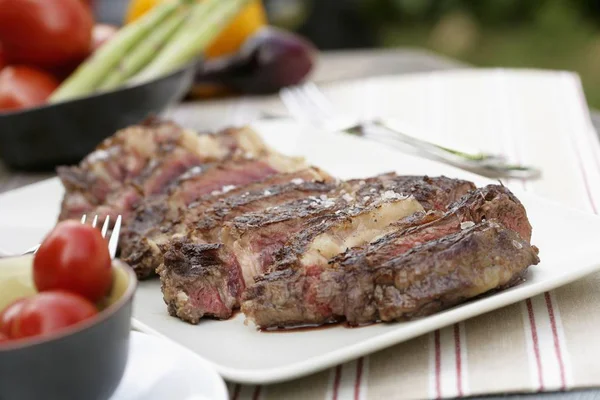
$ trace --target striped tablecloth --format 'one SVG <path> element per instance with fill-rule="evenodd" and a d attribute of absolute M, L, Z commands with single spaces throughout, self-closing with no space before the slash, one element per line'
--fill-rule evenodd
<path fill-rule="evenodd" d="M 460 323 L 308 377 L 280 384 L 261 386 L 229 384 L 232 399 L 342 399 L 439 398 L 504 392 L 557 390 L 600 385 L 600 290 L 600 273 L 562 288 L 482 316 Z M 336 84 L 325 89 L 341 109 L 355 113 L 396 117 L 414 133 L 430 139 L 505 154 L 509 159 L 539 166 L 543 171 L 543 179 L 532 182 L 509 181 L 505 183 L 592 213 L 600 210 L 600 147 L 588 115 L 588 110 L 577 75 L 563 72 L 492 70 L 463 70 L 393 77 L 384 77 Z M 223 121 L 243 123 L 259 117 L 265 106 L 248 100 L 241 102 L 218 117 Z M 179 107 L 172 117 L 184 124 L 195 125 L 194 119 L 202 117 L 192 107 Z M 273 101 L 268 111 L 282 112 L 281 106 Z M 557 236 L 570 234 L 556 231 Z"/>

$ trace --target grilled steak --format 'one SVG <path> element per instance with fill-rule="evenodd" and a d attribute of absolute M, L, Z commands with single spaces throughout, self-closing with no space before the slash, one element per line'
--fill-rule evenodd
<path fill-rule="evenodd" d="M 196 324 L 204 315 L 226 318 L 230 316 L 232 308 L 238 304 L 241 291 L 269 268 L 276 254 L 293 236 L 298 238 L 294 248 L 299 252 L 305 250 L 305 257 L 325 259 L 351 247 L 365 243 L 385 233 L 386 227 L 393 222 L 419 210 L 445 207 L 473 187 L 471 183 L 446 178 L 400 177 L 394 174 L 385 174 L 374 178 L 345 182 L 326 196 L 306 198 L 236 217 L 221 230 L 221 243 L 206 244 L 213 236 L 204 236 L 201 240 L 188 238 L 176 240 L 169 244 L 165 255 L 164 266 L 159 267 L 164 297 L 171 314 Z M 204 231 L 213 224 L 210 216 L 198 225 L 203 227 Z M 422 203 L 406 199 L 407 195 L 420 198 Z"/>
<path fill-rule="evenodd" d="M 514 195 L 502 185 L 491 185 L 478 189 L 470 182 L 443 177 L 405 176 L 389 173 L 366 179 L 339 182 L 317 168 L 308 168 L 302 160 L 281 155 L 268 148 L 255 133 L 246 128 L 226 130 L 215 134 L 197 134 L 169 122 L 154 119 L 120 131 L 100 145 L 77 166 L 57 168 L 65 190 L 59 220 L 78 218 L 84 213 L 113 218 L 119 214 L 124 217 L 120 256 L 135 269 L 140 280 L 159 273 L 164 300 L 171 315 L 195 324 L 203 317 L 230 318 L 234 309 L 240 306 L 248 319 L 263 328 L 318 324 L 344 320 L 353 325 L 382 321 L 403 320 L 427 315 L 480 295 L 518 283 L 529 266 L 539 263 L 537 247 L 531 245 L 531 227 L 524 207 Z"/>
<path fill-rule="evenodd" d="M 305 275 L 301 277 L 293 269 L 280 270 L 264 278 L 279 283 L 275 286 L 266 286 L 264 281 L 247 291 L 248 298 L 242 305 L 242 312 L 259 327 L 280 327 L 301 324 L 316 324 L 344 320 L 355 325 L 379 321 L 390 321 L 425 316 L 490 291 L 507 287 L 519 282 L 527 268 L 538 263 L 537 250 L 515 232 L 494 221 L 484 221 L 474 226 L 429 242 L 418 244 L 408 251 L 393 257 L 383 263 L 372 264 L 366 257 L 355 263 L 335 264 L 316 276 Z M 289 297 L 292 292 L 297 301 L 295 310 L 289 309 Z"/>
<path fill-rule="evenodd" d="M 430 212 L 426 214 L 416 214 L 395 224 L 395 230 L 366 246 L 362 248 L 351 249 L 330 262 L 344 265 L 356 263 L 359 258 L 368 258 L 373 265 L 384 262 L 394 256 L 404 253 L 416 245 L 440 238 L 449 234 L 456 233 L 465 228 L 485 220 L 495 220 L 518 233 L 523 239 L 529 242 L 531 237 L 531 228 L 524 208 L 520 202 L 506 187 L 498 185 L 489 185 L 483 188 L 477 189 L 467 194 L 458 202 L 452 205 L 448 211 L 442 215 L 438 212 Z M 278 269 L 286 268 L 286 264 L 281 264 Z"/>
<path fill-rule="evenodd" d="M 389 190 L 402 195 L 412 195 L 423 207 L 426 211 L 431 210 L 440 210 L 445 211 L 448 205 L 458 200 L 461 196 L 476 188 L 472 182 L 457 179 L 453 179 L 443 176 L 436 177 L 404 175 L 400 176 L 391 173 L 381 175 L 377 180 L 367 180 L 367 184 L 364 185 L 357 190 L 357 197 L 369 197 L 373 192 L 384 193 Z"/>
<path fill-rule="evenodd" d="M 272 174 L 278 168 L 285 171 L 285 165 L 273 165 L 266 170 L 264 162 L 246 161 L 245 164 L 236 163 L 215 166 L 215 171 L 208 171 L 195 177 L 192 184 L 179 185 L 168 195 L 155 197 L 144 201 L 135 211 L 128 226 L 124 231 L 121 242 L 121 258 L 134 268 L 139 278 L 146 278 L 153 275 L 156 269 L 162 262 L 162 247 L 175 235 L 180 236 L 191 235 L 197 242 L 204 243 L 212 241 L 212 235 L 216 237 L 218 233 L 213 233 L 221 224 L 239 214 L 262 209 L 269 205 L 287 201 L 296 197 L 302 197 L 326 192 L 332 189 L 332 184 L 320 181 L 331 179 L 327 174 L 317 169 L 313 168 L 288 173 Z M 215 186 L 206 184 L 206 179 L 221 184 L 220 190 L 214 190 Z M 239 186 L 232 186 L 233 182 L 238 185 L 245 181 L 250 184 Z M 255 171 L 251 173 L 253 166 Z"/>
<path fill-rule="evenodd" d="M 121 130 L 101 144 L 77 166 L 59 167 L 57 171 L 65 190 L 59 219 L 80 218 L 83 213 L 95 213 L 101 216 L 121 214 L 125 216 L 140 199 L 153 194 L 162 193 L 173 180 L 192 166 L 227 159 L 239 159 L 263 156 L 270 153 L 258 135 L 248 129 L 229 129 L 216 134 L 199 134 L 184 129 L 170 122 L 152 120 L 143 124 Z"/>
<path fill-rule="evenodd" d="M 278 256 L 273 272 L 262 277 L 257 284 L 249 288 L 244 297 L 243 311 L 260 326 L 280 326 L 307 323 L 319 324 L 339 318 L 327 303 L 315 300 L 322 287 L 326 287 L 331 269 L 344 269 L 359 265 L 380 266 L 424 243 L 439 240 L 448 235 L 459 233 L 463 229 L 485 220 L 495 220 L 514 230 L 528 243 L 531 236 L 531 230 L 525 210 L 521 204 L 507 188 L 495 184 L 469 193 L 456 203 L 443 215 L 438 211 L 416 214 L 394 224 L 394 230 L 366 246 L 352 249 L 330 260 L 320 259 L 307 259 L 305 250 L 301 247 L 297 249 L 298 238 L 286 245 Z"/>
<path fill-rule="evenodd" d="M 185 223 L 186 234 L 175 236 L 161 247 L 166 250 L 162 264 L 157 270 L 160 274 L 164 298 L 172 315 L 178 315 L 183 319 L 196 322 L 204 315 L 220 318 L 227 318 L 231 315 L 232 309 L 238 305 L 238 300 L 245 285 L 237 259 L 221 244 L 207 243 L 208 240 L 220 236 L 220 229 L 226 222 L 244 213 L 274 207 L 294 200 L 327 193 L 336 188 L 336 184 L 332 182 L 310 181 L 301 182 L 297 181 L 265 187 L 261 184 L 253 189 L 247 186 L 248 191 L 219 200 L 205 211 L 204 215 L 196 214 L 203 218 Z"/>
<path fill-rule="evenodd" d="M 351 203 L 342 198 L 321 200 L 317 196 L 305 203 L 301 200 L 281 205 L 275 210 L 249 214 L 236 218 L 222 230 L 223 244 L 195 244 L 188 241 L 174 241 L 172 248 L 165 253 L 163 266 L 159 267 L 164 297 L 171 313 L 189 322 L 196 323 L 205 315 L 227 318 L 231 315 L 232 309 L 238 305 L 242 290 L 254 281 L 254 277 L 264 272 L 269 266 L 274 253 L 283 246 L 290 237 L 306 230 L 325 241 L 335 237 L 342 237 L 349 241 L 370 240 L 392 221 L 423 209 L 414 198 L 386 200 L 366 207 L 348 207 Z M 356 235 L 354 229 L 361 227 L 364 222 L 369 222 L 367 229 Z M 331 248 L 334 253 L 340 249 Z"/>

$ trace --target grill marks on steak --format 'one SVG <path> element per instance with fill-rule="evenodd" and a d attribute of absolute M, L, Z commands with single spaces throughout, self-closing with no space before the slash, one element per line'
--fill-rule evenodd
<path fill-rule="evenodd" d="M 426 211 L 433 210 L 440 210 L 445 211 L 448 205 L 456 201 L 470 191 L 476 188 L 472 182 L 456 179 L 452 179 L 444 176 L 434 177 L 405 175 L 407 176 L 399 176 L 393 173 L 379 175 L 377 179 L 370 179 L 366 180 L 366 184 L 358 188 L 356 194 L 357 198 L 367 198 L 373 193 L 380 193 L 384 194 L 389 191 L 388 195 L 395 193 L 402 195 L 413 195 Z M 350 182 L 360 182 L 358 179 Z"/>
<path fill-rule="evenodd" d="M 515 231 L 524 239 L 529 242 L 531 235 L 531 227 L 527 218 L 525 209 L 519 201 L 506 187 L 498 185 L 489 185 L 483 188 L 477 189 L 464 196 L 461 200 L 450 206 L 449 210 L 444 215 L 437 212 L 430 212 L 426 214 L 416 214 L 406 220 L 400 221 L 395 225 L 395 230 L 363 248 L 351 249 L 339 257 L 335 258 L 331 262 L 343 265 L 356 263 L 363 258 L 369 258 L 372 264 L 381 263 L 394 256 L 404 253 L 416 245 L 440 238 L 444 236 L 458 232 L 467 227 L 485 220 L 494 220 Z"/>
<path fill-rule="evenodd" d="M 394 224 L 393 231 L 365 246 L 352 249 L 328 261 L 320 260 L 311 264 L 302 263 L 299 258 L 289 258 L 278 265 L 275 271 L 262 277 L 254 287 L 249 288 L 245 295 L 246 302 L 242 306 L 243 311 L 260 326 L 278 326 L 303 323 L 322 323 L 348 316 L 344 314 L 337 315 L 333 313 L 335 303 L 343 296 L 351 296 L 351 293 L 337 293 L 330 302 L 319 300 L 322 291 L 350 290 L 331 281 L 330 270 L 348 271 L 358 265 L 372 266 L 376 268 L 405 253 L 426 243 L 439 240 L 444 237 L 459 233 L 464 229 L 487 219 L 491 219 L 514 229 L 527 244 L 531 235 L 531 230 L 524 208 L 509 190 L 502 186 L 490 185 L 469 193 L 451 207 L 445 214 L 435 211 L 415 214 Z M 272 305 L 263 309 L 262 304 Z"/>
<path fill-rule="evenodd" d="M 257 134 L 248 129 L 232 129 L 213 134 L 199 134 L 182 128 L 170 122 L 151 120 L 145 123 L 121 130 L 101 144 L 77 166 L 67 167 L 58 167 L 57 172 L 65 189 L 59 220 L 74 218 L 79 219 L 83 213 L 96 213 L 101 217 L 120 214 L 126 216 L 135 204 L 142 198 L 164 192 L 173 180 L 192 166 L 229 159 L 259 158 L 270 153 Z"/>
<path fill-rule="evenodd" d="M 133 267 L 139 278 L 145 278 L 154 275 L 155 270 L 162 261 L 162 253 L 159 246 L 175 234 L 181 234 L 185 232 L 185 226 L 177 224 L 178 220 L 192 202 L 196 202 L 204 197 L 217 200 L 236 187 L 263 180 L 280 172 L 294 171 L 304 165 L 298 160 L 277 155 L 272 155 L 265 158 L 243 160 L 196 166 L 191 168 L 177 179 L 177 183 L 172 187 L 168 194 L 150 197 L 138 205 L 132 216 L 125 227 L 121 241 L 121 257 Z"/>
<path fill-rule="evenodd" d="M 307 259 L 326 259 L 346 249 L 345 245 L 352 243 L 359 245 L 369 241 L 385 232 L 385 228 L 393 222 L 423 209 L 413 197 L 385 199 L 364 204 L 347 194 L 337 198 L 311 198 L 286 204 L 275 210 L 267 210 L 259 214 L 248 214 L 235 219 L 222 230 L 222 242 L 233 252 L 241 267 L 246 284 L 254 283 L 254 278 L 267 271 L 280 253 L 300 255 Z"/>
<path fill-rule="evenodd" d="M 157 270 L 161 278 L 161 286 L 164 298 L 169 314 L 192 323 L 198 323 L 202 317 L 207 316 L 222 319 L 231 317 L 233 307 L 237 307 L 238 299 L 245 287 L 244 282 L 240 274 L 240 269 L 235 259 L 231 259 L 224 266 L 223 261 L 230 257 L 230 253 L 223 251 L 223 245 L 195 243 L 184 237 L 180 237 L 170 241 L 168 249 L 164 255 L 164 263 Z"/>
<path fill-rule="evenodd" d="M 224 227 L 222 234 L 223 244 L 194 244 L 188 239 L 175 239 L 164 257 L 164 264 L 159 268 L 165 300 L 171 313 L 189 322 L 197 323 L 205 314 L 222 318 L 230 316 L 233 308 L 239 304 L 242 289 L 254 282 L 254 278 L 270 266 L 274 255 L 293 235 L 311 232 L 313 236 L 332 243 L 334 238 L 365 242 L 381 232 L 375 229 L 365 229 L 357 236 L 353 228 L 359 228 L 363 225 L 373 227 L 373 221 L 366 224 L 365 220 L 378 220 L 375 225 L 384 227 L 397 219 L 423 209 L 413 198 L 393 199 L 373 203 L 366 207 L 357 207 L 347 199 L 341 198 L 334 200 L 314 196 L 308 199 L 295 201 L 271 208 L 259 215 L 252 213 L 235 218 Z M 187 260 L 195 260 L 197 264 L 183 264 Z M 316 254 L 312 251 L 306 254 Z"/>
<path fill-rule="evenodd" d="M 359 263 L 343 265 L 335 264 L 319 274 L 299 274 L 289 270 L 278 271 L 265 278 L 272 282 L 261 282 L 246 291 L 246 300 L 242 305 L 242 310 L 256 325 L 264 328 L 290 326 L 301 324 L 317 324 L 345 320 L 354 325 L 372 322 L 400 320 L 428 315 L 490 291 L 510 286 L 518 282 L 528 267 L 538 263 L 537 250 L 515 232 L 494 221 L 484 221 L 474 226 L 429 242 L 418 244 L 407 252 L 395 256 L 383 263 L 372 264 L 369 259 L 362 259 Z M 296 307 L 290 307 L 290 293 L 296 301 Z"/>
<path fill-rule="evenodd" d="M 402 177 L 389 173 L 362 180 L 353 180 L 330 187 L 328 193 L 301 194 L 296 192 L 296 200 L 275 202 L 267 199 L 247 203 L 242 196 L 235 196 L 219 202 L 205 212 L 204 217 L 196 220 L 196 228 L 184 238 L 178 238 L 164 246 L 167 250 L 163 264 L 159 269 L 163 293 L 171 314 L 196 324 L 204 314 L 226 319 L 231 313 L 231 308 L 238 305 L 241 293 L 239 289 L 254 284 L 254 279 L 265 272 L 277 260 L 279 266 L 302 254 L 307 263 L 312 258 L 326 260 L 352 246 L 363 244 L 385 233 L 388 225 L 423 208 L 441 208 L 468 191 L 472 183 L 446 178 Z M 185 259 L 212 260 L 208 265 L 186 264 Z M 222 216 L 233 214 L 235 218 L 229 218 L 223 229 L 214 228 L 223 224 Z M 182 266 L 193 268 L 196 272 L 187 274 Z M 211 239 L 222 244 L 206 245 Z M 276 192 L 281 189 L 271 188 L 265 192 Z M 199 256 L 203 251 L 211 254 L 206 257 Z M 417 196 L 422 200 L 421 205 L 415 200 Z M 249 192 L 249 199 L 257 195 Z M 237 284 L 232 284 L 237 279 L 242 280 Z"/>
<path fill-rule="evenodd" d="M 328 193 L 336 187 L 336 183 L 329 181 L 307 181 L 312 177 L 324 177 L 323 172 L 311 169 L 298 173 L 285 175 L 285 180 L 280 176 L 276 176 L 263 182 L 248 186 L 246 190 L 218 200 L 207 208 L 196 206 L 194 210 L 204 210 L 204 218 L 198 213 L 199 220 L 187 220 L 184 225 L 188 230 L 185 234 L 174 237 L 162 246 L 165 250 L 163 263 L 157 270 L 161 278 L 163 295 L 170 313 L 190 322 L 196 323 L 205 315 L 220 318 L 227 318 L 231 315 L 232 309 L 238 305 L 240 295 L 245 286 L 240 267 L 232 252 L 221 244 L 205 243 L 210 239 L 220 236 L 220 228 L 228 221 L 243 213 L 271 207 L 296 199 Z"/>
<path fill-rule="evenodd" d="M 382 265 L 358 264 L 343 269 L 351 275 L 348 283 L 352 289 L 347 291 L 343 314 L 350 323 L 357 324 L 374 321 L 390 321 L 425 316 L 454 305 L 492 290 L 510 286 L 520 281 L 525 270 L 530 266 L 539 263 L 537 247 L 532 246 L 515 232 L 493 221 L 485 221 L 459 232 L 418 246 L 405 253 L 391 259 Z"/>

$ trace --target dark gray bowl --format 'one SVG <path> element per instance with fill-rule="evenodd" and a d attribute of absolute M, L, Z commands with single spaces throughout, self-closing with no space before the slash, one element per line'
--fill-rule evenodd
<path fill-rule="evenodd" d="M 196 62 L 172 73 L 151 81 L 60 103 L 54 104 L 7 113 L 0 113 L 0 158 L 11 168 L 25 170 L 52 170 L 58 165 L 77 163 L 103 140 L 120 129 L 139 122 L 149 116 L 161 113 L 170 105 L 182 98 L 192 84 Z"/>
<path fill-rule="evenodd" d="M 10 342 L 0 345 L 0 400 L 55 400 L 106 400 L 113 394 L 123 376 L 128 356 L 133 297 L 137 280 L 130 267 L 118 261 L 114 263 L 115 282 L 107 306 L 95 318 L 81 322 L 53 335 Z M 8 300 L 32 294 L 30 282 L 31 258 L 0 259 L 0 301 L 5 304 Z"/>

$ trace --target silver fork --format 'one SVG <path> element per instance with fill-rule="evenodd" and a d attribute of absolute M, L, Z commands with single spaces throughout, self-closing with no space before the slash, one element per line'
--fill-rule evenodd
<path fill-rule="evenodd" d="M 119 236 L 121 227 L 122 219 L 121 215 L 118 215 L 116 219 L 115 223 L 112 229 L 108 244 L 109 252 L 111 259 L 115 258 L 118 245 Z M 101 229 L 101 234 L 103 238 L 106 238 L 108 231 L 110 223 L 110 216 L 107 216 Z M 23 255 L 31 254 L 35 254 L 39 248 L 41 244 L 37 244 L 23 253 Z M 97 227 L 98 219 L 98 215 L 95 215 L 92 221 L 91 226 L 95 228 Z M 87 216 L 88 215 L 84 214 L 81 219 L 81 223 L 85 224 L 87 220 Z"/>
<path fill-rule="evenodd" d="M 307 123 L 316 128 L 346 133 L 371 139 L 389 144 L 404 150 L 408 147 L 418 150 L 423 155 L 484 176 L 499 178 L 503 177 L 508 178 L 530 179 L 539 177 L 542 173 L 537 169 L 532 167 L 507 163 L 503 156 L 483 153 L 470 153 L 453 149 L 422 140 L 406 134 L 393 127 L 383 119 L 377 118 L 356 122 L 357 119 L 339 112 L 332 103 L 314 83 L 307 83 L 303 85 L 285 88 L 280 91 L 280 98 L 290 113 L 296 120 Z"/>

